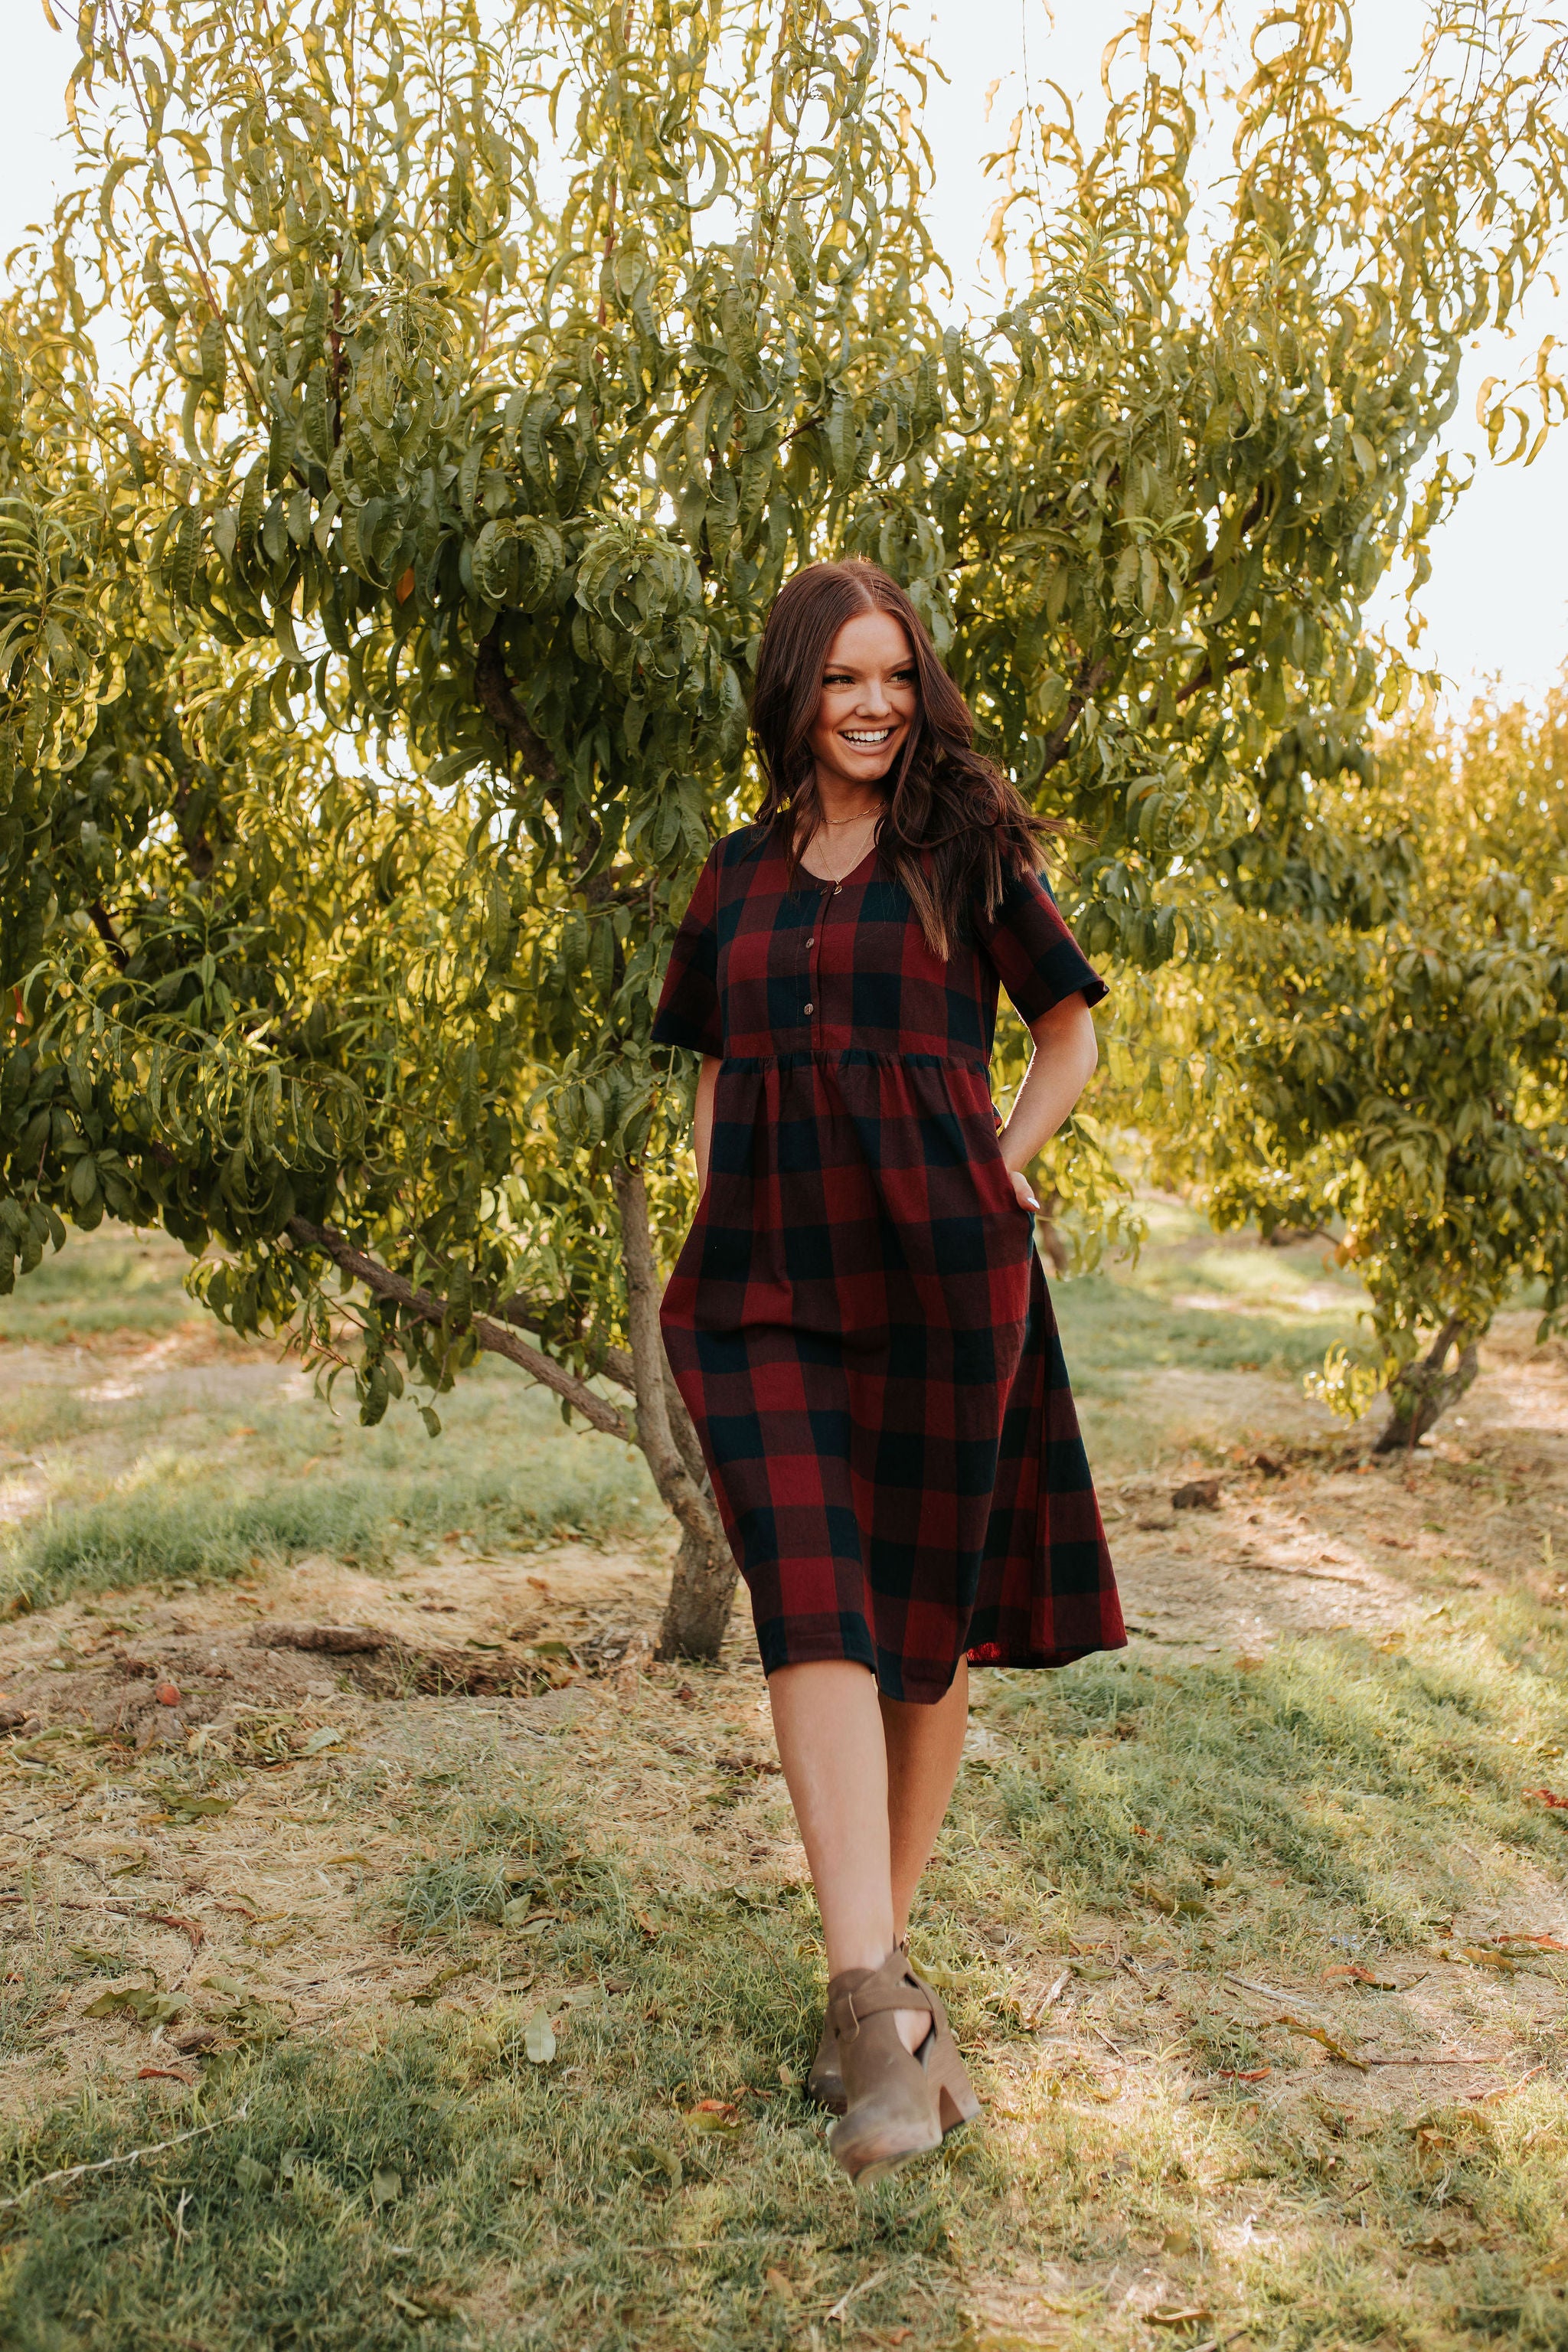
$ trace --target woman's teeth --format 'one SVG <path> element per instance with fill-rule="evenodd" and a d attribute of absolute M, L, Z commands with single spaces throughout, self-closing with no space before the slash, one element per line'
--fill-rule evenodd
<path fill-rule="evenodd" d="M 869 747 L 878 747 L 891 739 L 892 728 L 873 731 L 841 730 L 844 740 L 851 743 Z"/>

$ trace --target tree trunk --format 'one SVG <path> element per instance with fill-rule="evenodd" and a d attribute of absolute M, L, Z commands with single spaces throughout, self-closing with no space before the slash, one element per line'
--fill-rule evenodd
<path fill-rule="evenodd" d="M 658 1659 L 712 1659 L 719 1654 L 728 1625 L 737 1578 L 736 1560 L 721 1529 L 717 1541 L 709 1545 L 683 1528 L 655 1654 Z"/>
<path fill-rule="evenodd" d="M 663 1499 L 680 1523 L 682 1533 L 657 1653 L 659 1657 L 713 1658 L 719 1652 L 728 1622 L 737 1571 L 703 1468 L 695 1432 L 668 1373 L 658 1318 L 659 1293 L 643 1179 L 638 1171 L 622 1162 L 615 1171 L 614 1181 L 621 1221 L 637 1422 L 637 1440 Z"/>
<path fill-rule="evenodd" d="M 1451 1405 L 1469 1389 L 1479 1372 L 1478 1342 L 1479 1334 L 1469 1329 L 1458 1317 L 1453 1317 L 1441 1328 L 1425 1358 L 1407 1366 L 1390 1386 L 1392 1415 L 1373 1451 L 1381 1455 L 1412 1449 Z M 1452 1371 L 1444 1370 L 1451 1348 L 1459 1351 Z"/>

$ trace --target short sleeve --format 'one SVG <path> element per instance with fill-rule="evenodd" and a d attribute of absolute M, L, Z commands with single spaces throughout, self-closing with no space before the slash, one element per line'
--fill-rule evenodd
<path fill-rule="evenodd" d="M 978 926 L 978 941 L 994 967 L 1008 995 L 1026 1024 L 1032 1024 L 1070 995 L 1080 992 L 1090 1007 L 1107 995 L 1107 988 L 1079 950 L 1042 876 L 1028 873 L 1010 878 L 994 916 Z"/>
<path fill-rule="evenodd" d="M 719 1056 L 723 1053 L 722 1026 L 717 982 L 717 937 L 716 925 L 718 850 L 713 851 L 702 870 L 675 939 L 652 1030 L 653 1043 L 688 1048 L 703 1055 Z"/>

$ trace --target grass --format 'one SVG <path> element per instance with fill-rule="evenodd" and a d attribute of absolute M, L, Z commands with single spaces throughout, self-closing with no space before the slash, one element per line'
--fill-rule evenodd
<path fill-rule="evenodd" d="M 181 1461 L 172 1491 L 150 1480 L 89 1504 L 58 1506 L 25 1528 L 0 1571 L 0 1605 L 11 1595 L 35 1609 L 76 1591 L 226 1580 L 263 1565 L 321 1552 L 372 1567 L 385 1567 L 395 1556 L 454 1533 L 482 1548 L 563 1538 L 642 1535 L 660 1527 L 657 1499 L 639 1459 L 626 1450 L 553 1432 L 538 1399 L 524 1392 L 489 1412 L 460 1412 L 447 1452 L 425 1463 L 406 1457 L 429 1442 L 401 1428 L 365 1446 L 344 1431 L 339 1458 L 300 1474 L 298 1444 L 248 1444 L 238 1493 L 213 1489 L 201 1455 Z"/>
<path fill-rule="evenodd" d="M 113 1336 L 143 1340 L 166 1337 L 200 1313 L 183 1288 L 182 1277 L 189 1261 L 184 1251 L 160 1232 L 141 1233 L 107 1224 L 89 1235 L 71 1232 L 64 1252 L 47 1251 L 34 1273 L 18 1277 L 15 1290 L 0 1300 L 0 1333 L 6 1343 L 47 1346 L 88 1342 Z"/>
<path fill-rule="evenodd" d="M 986 2129 L 958 2136 L 921 2169 L 853 2199 L 830 2166 L 822 2122 L 799 2097 L 821 1999 L 813 1913 L 798 1890 L 682 1886 L 622 1855 L 577 1757 L 588 1727 L 563 1727 L 522 1762 L 492 1737 L 458 1738 L 402 1782 L 393 1807 L 411 1865 L 365 1898 L 467 2007 L 410 2010 L 348 2048 L 326 2034 L 218 2061 L 174 2121 L 221 2127 L 147 2166 L 28 2201 L 0 2239 L 0 2337 L 21 2352 L 142 2352 L 143 2346 L 386 2347 L 422 2344 L 721 2352 L 822 2341 L 1007 2347 L 1151 2342 L 1111 2289 L 1153 2268 L 1166 2281 L 1162 2307 L 1208 2313 L 1184 2337 L 1244 2329 L 1258 2347 L 1563 2347 L 1568 2128 L 1558 2091 L 1539 2080 L 1500 2106 L 1443 2097 L 1414 2117 L 1359 2100 L 1364 2079 L 1324 2061 L 1289 2105 L 1268 2108 L 1224 2073 L 1298 2063 L 1301 2040 L 1233 1981 L 1313 1974 L 1352 1945 L 1405 1978 L 1454 1914 L 1456 1828 L 1487 1843 L 1503 1871 L 1562 1869 L 1563 1833 L 1519 1802 L 1521 1746 L 1568 1736 L 1561 1629 L 1475 1620 L 1396 1655 L 1349 1640 L 1289 1644 L 1262 1665 L 1156 1675 L 1108 1661 L 1043 1684 L 998 1679 L 984 1712 L 1006 1760 L 966 1769 L 917 1930 L 917 1951 L 949 1993 L 991 2107 Z M 170 2114 L 138 2088 L 94 2093 L 13 2131 L 0 2159 L 5 2182 L 170 2135 Z M 1037 2040 L 1019 2013 L 1020 1953 L 1081 1972 L 1071 2039 Z M 1347 2033 L 1365 2044 L 1422 2036 L 1407 1997 L 1367 1992 Z M 529 2021 L 544 2006 L 562 2037 L 548 2063 L 529 2056 Z M 1535 2027 L 1537 2057 L 1562 2063 L 1561 2003 Z M 1479 1982 L 1470 2032 L 1496 2038 L 1498 1988 Z M 508 1934 L 494 1924 L 514 1894 L 545 1932 Z M 1149 1900 L 1155 1881 L 1205 1906 L 1169 1916 Z M 1049 2317 L 1006 2315 L 1047 2275 Z M 386 1787 L 374 1774 L 342 1787 L 341 1812 Z M 1533 1634 L 1540 1672 L 1521 1681 L 1518 1658 Z"/>
<path fill-rule="evenodd" d="M 1320 1367 L 1330 1345 L 1354 1343 L 1364 1297 L 1355 1277 L 1334 1265 L 1331 1248 L 1321 1240 L 1281 1249 L 1261 1247 L 1253 1234 L 1219 1236 L 1186 1204 L 1156 1195 L 1142 1205 L 1150 1234 L 1135 1266 L 1123 1265 L 1054 1286 L 1054 1299 L 1077 1389 L 1088 1399 L 1117 1399 L 1165 1369 L 1254 1373 L 1295 1382 Z"/>
<path fill-rule="evenodd" d="M 35 1378 L 0 1390 L 0 1479 L 7 1454 L 29 1490 L 0 1561 L 0 1598 L 37 1609 L 77 1591 L 225 1580 L 258 1566 L 326 1552 L 374 1568 L 450 1536 L 483 1548 L 574 1537 L 641 1537 L 665 1524 L 640 1454 L 563 1423 L 552 1402 L 506 1369 L 481 1364 L 442 1405 L 443 1434 L 432 1442 L 412 1412 L 395 1412 L 374 1430 L 331 1406 L 262 1346 L 234 1343 L 194 1307 L 180 1286 L 184 1255 L 161 1237 L 76 1236 L 0 1304 L 0 1366 L 11 1345 L 37 1349 Z M 120 1350 L 173 1339 L 187 1341 L 186 1360 L 154 1362 Z M 69 1346 L 84 1355 L 38 1360 Z"/>

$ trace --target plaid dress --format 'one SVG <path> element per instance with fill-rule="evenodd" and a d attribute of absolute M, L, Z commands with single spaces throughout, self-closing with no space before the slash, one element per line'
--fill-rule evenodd
<path fill-rule="evenodd" d="M 927 946 L 907 893 L 875 850 L 837 886 L 801 873 L 792 891 L 784 846 L 772 832 L 752 825 L 719 843 L 701 874 L 674 946 L 653 1031 L 655 1041 L 720 1058 L 709 1181 L 664 1297 L 661 1318 L 670 1366 L 698 1430 L 726 1530 L 751 1594 L 763 1667 L 841 1657 L 865 1664 L 893 1699 L 938 1701 L 965 1654 L 974 1664 L 1053 1666 L 1126 1641 L 1118 1596 L 1029 1213 L 1019 1206 L 1001 1157 L 987 1075 L 1000 982 L 1028 1023 L 1076 991 L 1092 1003 L 1106 993 L 1038 878 L 1014 880 L 995 915 L 944 964 Z"/>

